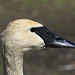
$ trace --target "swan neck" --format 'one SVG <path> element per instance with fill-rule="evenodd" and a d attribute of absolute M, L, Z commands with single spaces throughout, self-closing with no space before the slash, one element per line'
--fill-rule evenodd
<path fill-rule="evenodd" d="M 4 75 L 23 75 L 23 54 L 18 54 L 15 52 L 11 52 L 13 53 L 6 51 L 8 50 L 6 50 L 3 55 L 4 69 Z"/>

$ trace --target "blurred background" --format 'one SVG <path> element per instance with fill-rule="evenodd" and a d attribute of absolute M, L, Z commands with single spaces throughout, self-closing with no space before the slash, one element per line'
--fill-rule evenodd
<path fill-rule="evenodd" d="M 10 21 L 12 21 L 16 19 L 24 18 L 33 20 L 43 24 L 44 25 L 52 31 L 61 36 L 68 39 L 68 40 L 73 41 L 75 42 L 75 0 L 0 0 L 0 34 L 3 31 Z M 59 49 L 61 48 L 57 49 L 49 48 L 50 49 L 46 49 L 38 51 L 30 51 L 24 55 L 24 74 L 29 75 L 75 75 L 75 49 L 71 49 L 67 48 L 66 50 L 65 48 Z M 3 63 L 1 55 L 1 41 L 0 43 L 0 75 L 3 75 Z"/>

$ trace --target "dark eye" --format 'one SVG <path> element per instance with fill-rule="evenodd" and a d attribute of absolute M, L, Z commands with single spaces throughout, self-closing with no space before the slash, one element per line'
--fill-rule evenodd
<path fill-rule="evenodd" d="M 35 28 L 31 28 L 30 31 L 33 32 L 35 31 Z"/>

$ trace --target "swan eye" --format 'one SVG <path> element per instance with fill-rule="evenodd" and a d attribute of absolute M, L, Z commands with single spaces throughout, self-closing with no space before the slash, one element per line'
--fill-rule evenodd
<path fill-rule="evenodd" d="M 31 32 L 35 32 L 35 28 L 31 28 L 30 30 Z"/>

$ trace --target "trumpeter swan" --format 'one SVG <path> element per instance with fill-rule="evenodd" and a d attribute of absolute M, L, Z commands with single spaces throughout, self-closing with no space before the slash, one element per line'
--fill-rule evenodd
<path fill-rule="evenodd" d="M 60 48 L 58 47 L 62 48 L 61 47 L 71 48 L 75 48 L 75 43 L 69 41 L 57 35 L 46 28 L 46 27 L 39 23 L 31 20 L 25 19 L 19 19 L 14 21 L 13 21 L 9 23 L 5 30 L 1 33 L 2 39 L 2 49 L 4 64 L 4 75 L 23 75 L 23 58 L 24 52 L 29 51 L 27 50 L 32 50 L 34 48 L 38 49 L 40 48 L 47 47 Z"/>

